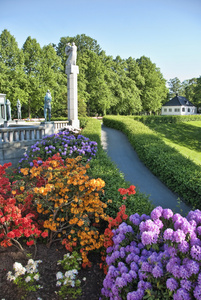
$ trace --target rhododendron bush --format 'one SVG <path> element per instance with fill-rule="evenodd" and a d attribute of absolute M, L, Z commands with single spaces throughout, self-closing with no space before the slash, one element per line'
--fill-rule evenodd
<path fill-rule="evenodd" d="M 19 241 L 20 238 L 25 237 L 27 240 L 26 244 L 30 246 L 34 244 L 35 240 L 41 236 L 45 237 L 47 235 L 41 230 L 39 230 L 39 226 L 37 222 L 32 218 L 35 218 L 35 214 L 30 213 L 30 211 L 26 213 L 23 205 L 17 205 L 14 195 L 18 194 L 16 190 L 12 190 L 12 185 L 9 180 L 9 179 L 5 177 L 5 172 L 6 168 L 12 164 L 5 164 L 4 166 L 0 166 L 0 246 L 5 247 L 11 246 L 13 244 L 22 249 L 22 247 Z"/>
<path fill-rule="evenodd" d="M 124 299 L 130 300 L 147 299 L 172 299 L 176 300 L 185 299 L 201 299 L 201 210 L 190 211 L 186 218 L 179 214 L 175 214 L 169 209 L 164 209 L 161 207 L 156 207 L 152 212 L 150 216 L 146 215 L 140 215 L 136 213 L 120 224 L 117 228 L 112 230 L 113 235 L 112 242 L 107 249 L 106 263 L 108 264 L 108 271 L 103 283 L 102 295 L 102 299 L 113 299 L 117 300 Z"/>
<path fill-rule="evenodd" d="M 32 202 L 37 211 L 38 219 L 43 221 L 42 227 L 46 232 L 48 236 L 48 245 L 50 246 L 53 241 L 61 240 L 66 249 L 70 251 L 76 249 L 81 252 L 83 261 L 83 266 L 91 266 L 87 256 L 88 252 L 96 249 L 100 249 L 103 245 L 103 234 L 100 234 L 98 229 L 100 225 L 100 221 L 107 221 L 108 217 L 103 210 L 108 206 L 100 200 L 100 195 L 105 184 L 100 178 L 96 179 L 90 179 L 86 172 L 90 165 L 82 165 L 82 157 L 72 158 L 67 158 L 65 162 L 58 153 L 52 157 L 43 162 L 34 160 L 32 168 L 22 168 L 21 172 L 24 176 L 23 182 L 26 187 L 25 190 L 31 189 L 33 195 Z M 30 181 L 32 185 L 30 188 Z"/>
<path fill-rule="evenodd" d="M 30 151 L 23 156 L 19 162 L 19 167 L 28 167 L 33 166 L 33 160 L 39 157 L 43 160 L 45 160 L 50 157 L 50 158 L 55 154 L 59 153 L 62 158 L 65 159 L 68 157 L 74 158 L 78 156 L 82 156 L 84 162 L 89 161 L 96 156 L 97 148 L 97 142 L 91 141 L 86 137 L 79 134 L 75 134 L 69 130 L 65 130 L 57 133 L 46 136 L 40 141 L 38 141 L 33 145 L 31 147 Z"/>

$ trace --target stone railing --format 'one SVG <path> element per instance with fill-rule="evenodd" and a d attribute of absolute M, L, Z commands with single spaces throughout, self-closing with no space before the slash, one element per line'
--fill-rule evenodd
<path fill-rule="evenodd" d="M 32 126 L 28 127 L 24 126 L 25 127 L 15 127 L 1 128 L 0 131 L 0 144 L 7 143 L 17 142 L 32 141 L 36 141 L 42 139 L 42 138 L 45 134 L 45 128 L 42 126 L 35 126 L 37 127 Z"/>
<path fill-rule="evenodd" d="M 8 124 L 8 127 L 0 127 L 0 166 L 11 161 L 13 166 L 16 166 L 19 161 L 29 149 L 31 145 L 35 144 L 37 141 L 41 140 L 44 136 L 56 133 L 63 129 L 68 127 L 68 121 L 57 121 L 53 122 L 29 122 L 21 124 Z"/>

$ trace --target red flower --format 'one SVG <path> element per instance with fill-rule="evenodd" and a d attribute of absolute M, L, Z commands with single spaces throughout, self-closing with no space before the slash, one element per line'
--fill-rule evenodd
<path fill-rule="evenodd" d="M 44 238 L 46 238 L 48 236 L 48 232 L 46 231 L 45 231 L 40 235 Z"/>
<path fill-rule="evenodd" d="M 34 244 L 34 240 L 30 240 L 29 242 L 28 240 L 26 244 L 29 246 L 33 245 Z"/>
<path fill-rule="evenodd" d="M 10 238 L 15 238 L 15 233 L 13 231 L 9 231 L 11 232 L 8 232 L 7 237 Z"/>

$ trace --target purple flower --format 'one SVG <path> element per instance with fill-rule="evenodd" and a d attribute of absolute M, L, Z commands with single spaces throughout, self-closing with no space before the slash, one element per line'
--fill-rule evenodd
<path fill-rule="evenodd" d="M 201 235 L 201 226 L 198 226 L 197 229 L 197 234 L 200 235 Z"/>
<path fill-rule="evenodd" d="M 127 283 L 125 279 L 121 277 L 117 277 L 115 283 L 118 287 L 123 288 L 125 286 L 126 286 Z"/>
<path fill-rule="evenodd" d="M 153 210 L 151 213 L 151 217 L 154 221 L 155 220 L 159 218 L 162 216 L 163 208 L 160 206 L 159 206 L 154 209 Z"/>
<path fill-rule="evenodd" d="M 186 237 L 185 233 L 180 229 L 179 229 L 175 231 L 173 235 L 174 237 L 174 241 L 178 243 L 185 241 L 185 237 Z"/>
<path fill-rule="evenodd" d="M 176 278 L 180 278 L 180 267 L 178 265 L 174 265 L 171 271 L 171 272 L 174 276 Z"/>
<path fill-rule="evenodd" d="M 166 286 L 169 290 L 173 291 L 177 289 L 178 288 L 178 284 L 177 280 L 173 278 L 169 278 L 169 280 L 168 278 L 166 282 Z"/>
<path fill-rule="evenodd" d="M 164 236 L 164 240 L 171 240 L 172 241 L 173 240 L 173 236 L 174 232 L 173 229 L 169 228 L 168 228 L 164 231 L 163 238 Z"/>
<path fill-rule="evenodd" d="M 164 276 L 163 275 L 163 269 L 157 265 L 157 266 L 154 267 L 152 271 L 152 273 L 155 279 L 156 278 Z"/>
<path fill-rule="evenodd" d="M 177 292 L 173 295 L 173 299 L 176 300 L 190 300 L 192 299 L 189 293 L 185 289 L 181 288 L 177 290 Z"/>
<path fill-rule="evenodd" d="M 186 289 L 188 291 L 190 291 L 192 287 L 192 285 L 191 281 L 185 279 L 180 281 L 181 288 Z"/>
<path fill-rule="evenodd" d="M 133 291 L 128 293 L 127 296 L 127 300 L 142 300 L 144 295 L 144 292 L 139 291 L 137 290 L 138 291 Z"/>
<path fill-rule="evenodd" d="M 187 268 L 191 277 L 192 274 L 197 274 L 199 271 L 199 263 L 193 260 L 191 260 L 189 259 L 186 265 Z"/>
<path fill-rule="evenodd" d="M 181 251 L 183 253 L 187 253 L 189 250 L 189 245 L 187 241 L 182 241 L 178 246 L 179 251 Z"/>
<path fill-rule="evenodd" d="M 162 216 L 166 219 L 170 219 L 173 215 L 173 214 L 172 210 L 167 208 L 168 209 L 163 209 L 163 211 Z"/>
<path fill-rule="evenodd" d="M 141 270 L 145 272 L 152 272 L 152 266 L 147 262 L 143 262 L 141 266 Z"/>
<path fill-rule="evenodd" d="M 194 290 L 193 293 L 195 297 L 195 299 L 196 299 L 200 300 L 201 298 L 201 285 L 197 285 Z"/>
<path fill-rule="evenodd" d="M 150 231 L 144 231 L 142 234 L 141 238 L 143 246 L 144 245 L 148 245 L 155 244 L 157 243 L 158 235 L 157 233 Z"/>
<path fill-rule="evenodd" d="M 189 278 L 190 276 L 188 270 L 185 265 L 181 265 L 183 266 L 180 266 L 179 273 L 179 277 L 185 279 Z"/>
<path fill-rule="evenodd" d="M 138 278 L 137 277 L 137 274 L 134 270 L 130 270 L 128 274 L 134 279 Z"/>
<path fill-rule="evenodd" d="M 201 247 L 198 245 L 193 245 L 190 252 L 192 257 L 193 258 L 199 261 L 201 261 Z"/>
<path fill-rule="evenodd" d="M 137 272 L 139 268 L 139 267 L 136 262 L 132 262 L 130 265 L 131 270 L 132 270 Z"/>

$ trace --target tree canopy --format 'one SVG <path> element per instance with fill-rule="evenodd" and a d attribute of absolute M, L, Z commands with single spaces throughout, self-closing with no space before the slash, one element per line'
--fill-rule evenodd
<path fill-rule="evenodd" d="M 169 80 L 170 90 L 166 87 L 166 82 L 159 68 L 152 62 L 150 58 L 143 56 L 138 59 L 131 58 L 123 59 L 118 55 L 115 59 L 111 56 L 107 56 L 95 39 L 83 34 L 72 37 L 68 36 L 60 38 L 58 45 L 52 44 L 47 45 L 42 48 L 35 38 L 28 37 L 20 50 L 14 37 L 5 28 L 0 35 L 0 92 L 5 93 L 7 98 L 9 98 L 14 114 L 13 118 L 16 118 L 16 107 L 17 99 L 20 100 L 22 107 L 22 117 L 43 117 L 44 96 L 48 88 L 51 92 L 52 96 L 52 116 L 57 117 L 67 117 L 67 77 L 65 73 L 65 66 L 67 58 L 65 52 L 65 47 L 67 43 L 75 42 L 78 50 L 77 55 L 77 65 L 79 66 L 78 87 L 78 110 L 79 116 L 91 116 L 95 115 L 118 114 L 128 115 L 146 113 L 159 113 L 163 103 L 167 101 L 168 97 L 176 92 L 182 93 L 188 98 L 196 104 L 201 106 L 200 99 L 200 92 L 201 80 L 196 78 L 181 83 L 177 78 Z"/>

